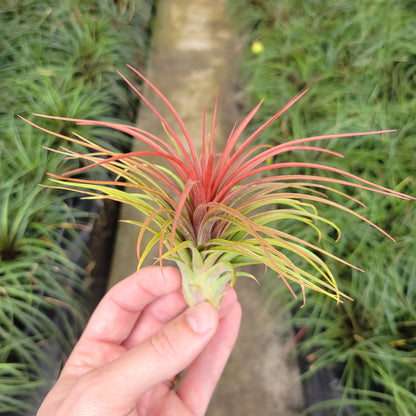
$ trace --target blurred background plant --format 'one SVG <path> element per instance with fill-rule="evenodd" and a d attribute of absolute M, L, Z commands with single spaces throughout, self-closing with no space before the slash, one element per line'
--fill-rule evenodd
<path fill-rule="evenodd" d="M 138 100 L 125 86 L 115 72 L 130 62 L 141 68 L 145 62 L 153 4 L 150 0 L 59 1 L 5 0 L 0 4 L 0 129 L 1 133 L 0 148 L 0 358 L 0 414 L 15 415 L 32 414 L 42 396 L 40 392 L 47 384 L 51 369 L 71 348 L 86 315 L 79 295 L 85 291 L 87 281 L 83 267 L 90 262 L 83 233 L 89 236 L 94 225 L 93 209 L 89 206 L 83 206 L 75 199 L 37 185 L 46 182 L 46 172 L 64 170 L 74 165 L 74 161 L 63 161 L 63 156 L 58 154 L 51 155 L 42 146 L 60 146 L 59 141 L 33 129 L 17 118 L 17 114 L 29 117 L 33 111 L 70 117 L 109 120 L 135 120 Z M 129 145 L 123 135 L 107 137 L 106 132 L 95 127 L 74 127 L 74 130 L 91 138 L 121 148 Z M 64 134 L 68 125 L 53 119 L 47 126 Z"/>
<path fill-rule="evenodd" d="M 2 0 L 0 7 L 0 132 L 0 378 L 0 414 L 32 414 L 51 364 L 55 364 L 52 354 L 65 354 L 73 343 L 84 314 L 77 295 L 85 289 L 85 274 L 78 265 L 89 261 L 81 233 L 90 231 L 94 222 L 88 206 L 83 209 L 76 200 L 53 190 L 36 186 L 45 181 L 45 173 L 70 170 L 73 162 L 47 152 L 41 146 L 60 147 L 57 139 L 37 131 L 16 118 L 17 113 L 27 117 L 33 112 L 76 118 L 134 121 L 138 102 L 115 72 L 128 63 L 141 70 L 145 60 L 153 4 L 152 0 L 108 0 L 83 2 L 79 0 Z M 397 134 L 335 140 L 321 145 L 344 154 L 345 158 L 329 164 L 415 197 L 416 103 L 416 7 L 412 1 L 364 0 L 229 0 L 247 44 L 240 78 L 248 98 L 247 109 L 263 98 L 265 102 L 256 118 L 259 125 L 307 86 L 309 93 L 261 136 L 264 141 L 274 144 L 310 135 L 397 128 Z M 288 298 L 288 310 L 294 311 L 293 324 L 298 331 L 300 358 L 307 366 L 305 377 L 317 374 L 323 368 L 333 369 L 339 394 L 329 402 L 317 404 L 308 414 L 342 414 L 404 416 L 416 414 L 416 279 L 415 203 L 364 193 L 357 196 L 369 206 L 358 210 L 398 239 L 395 245 L 364 224 L 353 223 L 351 217 L 323 206 L 319 209 L 345 231 L 335 250 L 329 229 L 322 242 L 323 248 L 366 270 L 365 274 L 334 264 L 330 266 L 343 291 L 354 297 L 356 302 L 340 304 L 308 292 L 306 306 L 300 310 L 294 299 Z M 74 130 L 94 140 L 110 142 L 105 131 L 93 126 L 70 126 Z M 67 135 L 68 123 L 50 119 L 45 127 Z M 271 302 L 286 303 L 284 285 L 276 284 Z M 112 135 L 110 144 L 120 150 L 129 144 L 124 137 Z M 327 161 L 312 153 L 299 153 L 299 160 Z M 307 229 L 293 228 L 286 231 L 308 240 Z M 296 161 L 296 154 L 290 153 L 290 161 Z"/>
<path fill-rule="evenodd" d="M 397 133 L 387 135 L 334 140 L 325 145 L 345 155 L 330 164 L 396 190 L 415 196 L 416 111 L 416 5 L 412 1 L 326 0 L 230 0 L 230 7 L 237 18 L 246 46 L 241 72 L 241 82 L 249 96 L 250 106 L 262 99 L 266 100 L 258 114 L 258 124 L 264 121 L 294 95 L 309 87 L 309 93 L 261 137 L 271 145 L 310 135 L 397 128 Z M 338 305 L 318 294 L 308 293 L 305 308 L 290 299 L 288 308 L 293 314 L 293 324 L 298 333 L 300 359 L 306 364 L 305 384 L 324 367 L 336 375 L 333 387 L 337 394 L 324 402 L 315 404 L 306 414 L 321 415 L 409 416 L 416 414 L 416 204 L 364 193 L 358 197 L 368 206 L 358 210 L 397 239 L 397 243 L 388 241 L 364 224 L 358 224 L 343 214 L 322 206 L 322 212 L 345 231 L 340 241 L 334 247 L 329 230 L 322 242 L 324 248 L 366 270 L 365 274 L 334 264 L 330 265 L 343 291 L 356 300 Z M 276 294 L 269 301 L 281 303 L 285 300 L 281 282 L 272 287 Z M 299 160 L 325 161 L 325 155 L 298 152 Z M 299 228 L 291 231 L 308 240 L 308 230 Z M 292 152 L 290 161 L 297 160 Z"/>

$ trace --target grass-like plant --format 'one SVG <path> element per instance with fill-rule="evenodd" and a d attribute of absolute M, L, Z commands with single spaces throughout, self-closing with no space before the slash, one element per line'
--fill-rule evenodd
<path fill-rule="evenodd" d="M 276 272 L 294 294 L 291 283 L 323 293 L 339 301 L 347 295 L 339 290 L 334 276 L 322 257 L 328 257 L 352 267 L 357 267 L 321 248 L 285 231 L 287 225 L 296 222 L 314 230 L 319 241 L 321 234 L 320 227 L 324 224 L 333 227 L 339 240 L 341 232 L 335 223 L 319 215 L 318 207 L 322 204 L 332 206 L 351 214 L 366 222 L 390 238 L 388 234 L 371 221 L 347 206 L 351 202 L 362 205 L 349 191 L 340 188 L 356 188 L 398 198 L 412 199 L 407 195 L 387 188 L 328 165 L 309 162 L 279 162 L 278 158 L 282 153 L 301 151 L 326 153 L 338 157 L 343 155 L 312 144 L 331 139 L 385 133 L 390 131 L 324 135 L 297 139 L 274 146 L 253 144 L 254 140 L 274 121 L 302 97 L 306 91 L 294 98 L 253 133 L 244 138 L 243 133 L 261 105 L 261 102 L 232 130 L 221 153 L 214 153 L 217 101 L 215 107 L 210 134 L 205 134 L 205 113 L 203 119 L 202 152 L 198 154 L 192 138 L 180 117 L 164 95 L 148 80 L 134 68 L 129 67 L 161 98 L 174 117 L 180 128 L 178 132 L 124 76 L 120 75 L 151 109 L 160 120 L 166 132 L 167 140 L 135 127 L 121 124 L 38 115 L 44 117 L 75 122 L 82 125 L 98 125 L 108 127 L 130 135 L 147 146 L 146 150 L 119 153 L 105 148 L 77 134 L 68 137 L 31 123 L 43 131 L 89 149 L 89 153 L 83 154 L 66 147 L 54 151 L 80 160 L 83 166 L 61 175 L 49 174 L 58 188 L 77 190 L 91 198 L 107 198 L 133 206 L 146 216 L 142 222 L 125 221 L 141 226 L 137 244 L 138 268 L 153 246 L 158 245 L 160 262 L 166 259 L 173 260 L 182 272 L 184 297 L 191 306 L 204 299 L 218 307 L 228 285 L 233 285 L 238 276 L 253 276 L 240 268 L 252 264 L 263 264 Z M 82 173 L 95 167 L 104 167 L 114 174 L 114 180 L 100 181 L 87 179 Z M 348 204 L 343 205 L 330 198 L 330 192 L 344 197 Z M 154 234 L 148 243 L 142 248 L 143 236 L 146 230 Z M 303 168 L 309 171 L 304 174 L 290 174 L 290 168 Z M 147 156 L 159 159 L 160 163 L 149 163 Z"/>
<path fill-rule="evenodd" d="M 82 304 L 86 287 L 91 279 L 85 278 L 84 264 L 89 261 L 86 245 L 81 239 L 93 225 L 93 215 L 77 204 L 77 200 L 56 190 L 41 188 L 36 185 L 47 181 L 46 171 L 58 172 L 70 169 L 71 163 L 62 163 L 63 155 L 46 153 L 42 146 L 59 146 L 53 135 L 46 139 L 42 133 L 16 119 L 16 114 L 28 114 L 34 111 L 66 115 L 71 117 L 109 119 L 134 119 L 137 106 L 137 98 L 114 73 L 114 65 L 132 60 L 138 65 L 142 65 L 148 40 L 151 0 L 128 0 L 120 2 L 109 0 L 82 2 L 71 0 L 65 2 L 22 0 L 1 1 L 0 12 L 0 88 L 2 95 L 0 106 L 0 402 L 0 415 L 34 415 L 43 395 L 49 388 L 56 371 L 56 364 L 69 353 L 83 325 L 86 312 Z M 95 126 L 77 132 L 104 141 L 106 136 Z M 47 127 L 63 133 L 67 124 L 56 120 L 49 120 Z M 110 138 L 119 148 L 125 145 L 121 134 Z"/>
<path fill-rule="evenodd" d="M 273 110 L 300 88 L 311 87 L 310 93 L 263 134 L 260 141 L 273 143 L 276 138 L 300 137 L 321 132 L 379 130 L 387 128 L 398 129 L 398 134 L 358 137 L 353 140 L 334 140 L 328 143 L 329 149 L 342 152 L 345 157 L 333 159 L 333 165 L 407 194 L 416 195 L 414 155 L 416 151 L 416 124 L 413 111 L 416 94 L 415 72 L 416 64 L 414 50 L 416 7 L 400 1 L 391 13 L 384 13 L 390 4 L 385 0 L 375 3 L 368 0 L 313 1 L 283 0 L 254 1 L 232 0 L 232 13 L 250 44 L 258 41 L 264 50 L 256 54 L 248 48 L 242 68 L 244 77 L 241 81 L 253 104 L 263 97 L 264 104 L 257 114 L 256 120 L 265 120 Z M 299 302 L 290 299 L 273 280 L 267 287 L 267 296 L 277 304 L 286 303 L 288 310 L 295 312 L 291 322 L 303 332 L 307 329 L 297 349 L 310 365 L 305 379 L 321 368 L 337 369 L 340 378 L 338 386 L 333 385 L 342 398 L 319 403 L 320 413 L 339 415 L 346 413 L 352 404 L 356 416 L 416 415 L 415 359 L 416 343 L 416 289 L 413 283 L 416 271 L 415 234 L 416 205 L 410 201 L 397 200 L 374 194 L 366 196 L 367 209 L 357 207 L 398 240 L 395 244 L 363 224 L 351 224 L 349 216 L 328 206 L 320 209 L 321 216 L 328 217 L 347 233 L 333 249 L 335 254 L 363 268 L 366 274 L 344 268 L 342 264 L 332 263 L 331 268 L 341 289 L 356 300 L 336 307 L 317 293 L 309 293 L 307 305 L 299 310 Z M 327 155 L 315 153 L 308 156 L 321 164 Z M 314 233 L 296 229 L 308 241 L 313 241 Z M 289 154 L 284 159 L 297 160 L 305 156 Z M 314 402 L 325 399 L 325 395 L 313 394 Z"/>

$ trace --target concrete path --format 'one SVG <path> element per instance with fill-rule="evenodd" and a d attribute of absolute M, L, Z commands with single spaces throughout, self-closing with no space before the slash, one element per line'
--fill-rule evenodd
<path fill-rule="evenodd" d="M 168 98 L 182 117 L 197 145 L 201 145 L 202 116 L 205 105 L 207 110 L 207 123 L 211 120 L 216 91 L 220 87 L 217 143 L 222 147 L 235 121 L 243 119 L 236 109 L 236 86 L 237 60 L 239 44 L 234 35 L 231 24 L 224 16 L 225 0 L 159 0 L 153 41 L 146 75 Z M 208 416 L 227 416 L 232 415 L 293 416 L 300 415 L 303 405 L 303 400 L 294 351 L 293 334 L 283 318 L 264 312 L 264 303 L 259 288 L 254 282 L 242 280 L 235 285 L 243 308 L 243 321 L 239 338 L 207 413 Z M 137 229 L 131 225 L 119 224 L 113 263 L 110 275 L 110 285 L 135 271 L 137 265 L 136 250 Z M 160 136 L 165 137 L 164 130 L 149 109 L 143 105 L 139 111 L 138 126 Z M 164 116 L 171 122 L 171 117 L 151 91 L 145 87 L 145 94 Z M 137 219 L 137 212 L 124 206 L 120 214 L 123 219 Z M 261 281 L 264 270 L 260 268 L 254 271 Z"/>

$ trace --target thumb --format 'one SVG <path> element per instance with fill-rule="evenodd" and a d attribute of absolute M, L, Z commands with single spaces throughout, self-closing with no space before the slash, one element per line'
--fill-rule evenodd
<path fill-rule="evenodd" d="M 204 348 L 216 331 L 218 323 L 218 314 L 216 309 L 206 301 L 194 307 L 189 309 L 138 345 L 108 364 L 85 375 L 87 380 L 80 380 L 79 391 L 89 402 L 94 401 L 95 391 L 98 395 L 97 399 L 105 397 L 111 397 L 111 410 L 122 414 L 136 404 L 142 395 L 152 387 L 163 381 L 171 378 L 190 365 Z M 93 384 L 93 392 L 89 387 Z M 105 410 L 108 411 L 108 402 Z"/>

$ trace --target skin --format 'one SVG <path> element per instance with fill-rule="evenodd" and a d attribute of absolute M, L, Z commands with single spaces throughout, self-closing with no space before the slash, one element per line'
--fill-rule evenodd
<path fill-rule="evenodd" d="M 91 317 L 87 326 L 64 367 L 58 380 L 41 405 L 37 416 L 81 416 L 204 415 L 216 385 L 220 377 L 237 337 L 241 316 L 241 308 L 234 290 L 229 288 L 218 312 L 211 304 L 203 302 L 192 308 L 187 307 L 181 292 L 181 279 L 179 271 L 173 268 L 147 267 L 121 281 L 106 294 Z M 187 372 L 178 387 L 173 391 L 171 379 L 187 367 Z"/>

